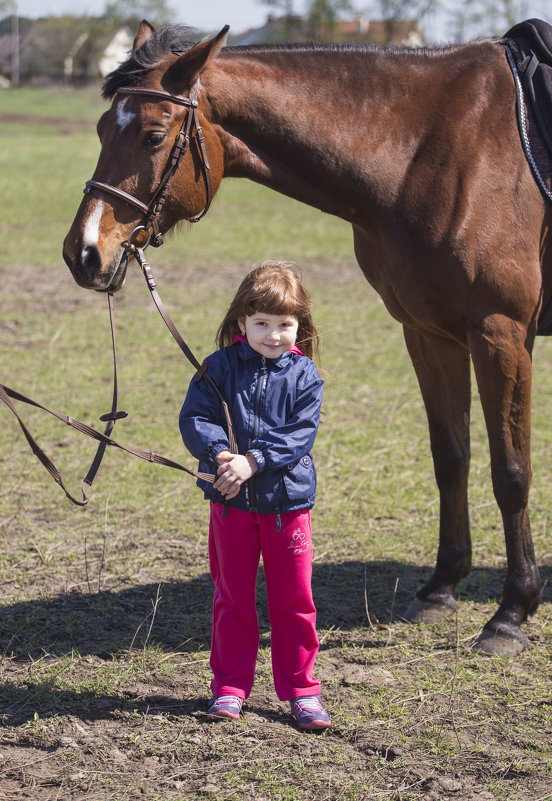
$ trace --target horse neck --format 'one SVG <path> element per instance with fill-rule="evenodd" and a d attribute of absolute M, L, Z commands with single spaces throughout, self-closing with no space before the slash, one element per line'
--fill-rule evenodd
<path fill-rule="evenodd" d="M 378 50 L 282 49 L 237 49 L 225 51 L 211 66 L 202 80 L 225 153 L 225 176 L 250 178 L 305 203 L 355 222 L 356 209 L 362 206 L 365 214 L 367 195 L 391 193 L 416 145 L 416 119 L 420 119 L 419 102 L 424 86 L 409 92 L 405 84 L 404 56 L 393 57 Z M 405 132 L 404 113 L 410 116 L 408 136 Z M 376 150 L 378 167 L 374 166 Z"/>

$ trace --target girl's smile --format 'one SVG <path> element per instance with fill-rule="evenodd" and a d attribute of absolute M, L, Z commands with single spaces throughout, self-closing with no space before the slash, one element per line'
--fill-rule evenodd
<path fill-rule="evenodd" d="M 296 341 L 298 330 L 298 319 L 292 315 L 275 315 L 262 312 L 257 312 L 238 320 L 241 331 L 247 338 L 249 344 L 253 349 L 264 357 L 274 359 L 279 357 L 292 348 Z"/>

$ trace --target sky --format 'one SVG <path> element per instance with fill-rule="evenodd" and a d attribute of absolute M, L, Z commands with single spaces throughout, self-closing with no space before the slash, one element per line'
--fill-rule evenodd
<path fill-rule="evenodd" d="M 249 28 L 260 27 L 265 21 L 271 9 L 259 0 L 195 0 L 191 2 L 184 0 L 167 0 L 167 5 L 176 10 L 176 18 L 172 21 L 186 24 L 205 32 L 217 32 L 226 24 L 230 24 L 233 35 L 242 33 Z M 16 0 L 19 15 L 34 18 L 52 15 L 72 14 L 81 15 L 99 15 L 105 7 L 105 0 Z M 551 0 L 518 0 L 522 13 L 520 20 L 534 17 L 538 17 L 552 23 L 552 15 Z M 444 20 L 437 17 L 428 20 L 424 30 L 430 42 L 445 42 L 450 40 Z M 296 0 L 294 7 L 300 14 L 304 11 L 306 0 Z M 353 6 L 360 10 L 367 8 L 368 3 L 361 0 L 353 1 Z M 377 0 L 369 4 L 373 9 L 377 4 Z M 486 35 L 490 32 L 482 30 L 480 35 Z M 449 0 L 454 4 L 458 0 Z M 506 29 L 497 32 L 506 33 Z"/>
<path fill-rule="evenodd" d="M 270 9 L 257 0 L 196 0 L 192 3 L 168 0 L 168 6 L 178 9 L 177 16 L 173 21 L 186 24 L 203 31 L 218 31 L 227 23 L 235 34 L 240 33 L 252 27 L 260 27 L 265 21 Z M 101 13 L 105 5 L 105 0 L 17 0 L 18 14 L 33 18 L 43 16 L 69 14 L 83 14 L 95 15 Z M 297 2 L 297 9 L 302 4 Z"/>

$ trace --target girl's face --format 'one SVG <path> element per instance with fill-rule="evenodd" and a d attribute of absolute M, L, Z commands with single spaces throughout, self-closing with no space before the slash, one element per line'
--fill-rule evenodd
<path fill-rule="evenodd" d="M 240 329 L 247 338 L 249 345 L 257 352 L 267 358 L 275 359 L 287 352 L 295 344 L 298 331 L 298 319 L 291 315 L 274 315 L 260 312 L 238 319 Z"/>

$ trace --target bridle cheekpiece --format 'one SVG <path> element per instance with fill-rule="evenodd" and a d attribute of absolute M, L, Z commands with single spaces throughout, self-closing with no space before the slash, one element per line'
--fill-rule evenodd
<path fill-rule="evenodd" d="M 168 160 L 159 183 L 148 204 L 119 188 L 98 180 L 90 180 L 86 182 L 84 193 L 90 194 L 94 189 L 109 194 L 135 207 L 145 215 L 145 222 L 133 230 L 129 242 L 136 231 L 143 230 L 148 234 L 148 242 L 157 247 L 163 243 L 163 236 L 159 229 L 158 219 L 168 194 L 171 181 L 181 164 L 184 156 L 189 149 L 190 139 L 195 132 L 206 188 L 206 203 L 203 212 L 187 221 L 196 223 L 208 212 L 212 198 L 212 188 L 209 163 L 202 129 L 199 120 L 198 105 L 199 79 L 191 89 L 189 98 L 153 88 L 135 87 L 122 87 L 117 90 L 117 95 L 136 95 L 147 96 L 185 106 L 188 110 L 176 137 Z"/>

